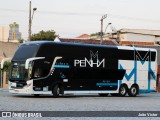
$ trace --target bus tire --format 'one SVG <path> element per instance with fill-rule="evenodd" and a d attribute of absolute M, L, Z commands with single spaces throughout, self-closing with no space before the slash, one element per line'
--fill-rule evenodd
<path fill-rule="evenodd" d="M 55 97 L 59 97 L 60 91 L 59 85 L 58 84 L 56 85 L 52 88 L 52 91 L 53 97 L 57 98 Z"/>
<path fill-rule="evenodd" d="M 106 93 L 99 93 L 99 96 L 104 97 L 109 95 Z"/>
<path fill-rule="evenodd" d="M 119 89 L 119 91 L 118 96 L 123 97 L 127 94 L 127 90 L 128 90 L 126 85 L 121 85 Z"/>
<path fill-rule="evenodd" d="M 138 90 L 138 86 L 136 85 L 132 85 L 131 88 L 130 88 L 128 93 L 130 97 L 136 97 L 136 95 L 137 95 L 139 91 Z"/>

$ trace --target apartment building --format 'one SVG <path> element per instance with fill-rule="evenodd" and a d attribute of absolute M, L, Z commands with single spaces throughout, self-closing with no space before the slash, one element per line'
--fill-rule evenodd
<path fill-rule="evenodd" d="M 0 26 L 0 41 L 5 42 L 20 42 L 17 40 L 21 39 L 21 32 L 19 32 L 19 26 L 15 21 L 14 23 L 7 26 Z"/>

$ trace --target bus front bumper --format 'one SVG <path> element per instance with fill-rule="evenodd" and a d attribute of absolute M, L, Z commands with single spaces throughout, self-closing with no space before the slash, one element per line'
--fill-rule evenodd
<path fill-rule="evenodd" d="M 19 94 L 34 94 L 33 89 L 33 80 L 29 80 L 28 82 L 27 80 L 27 85 L 26 85 L 22 88 L 16 88 L 16 83 L 14 82 L 9 82 L 9 92 Z"/>

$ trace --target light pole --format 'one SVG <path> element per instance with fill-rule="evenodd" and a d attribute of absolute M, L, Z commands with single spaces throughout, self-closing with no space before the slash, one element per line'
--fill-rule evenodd
<path fill-rule="evenodd" d="M 109 25 L 113 24 L 112 23 L 108 23 L 105 29 L 105 32 L 103 33 L 106 33 L 106 31 Z"/>
<path fill-rule="evenodd" d="M 29 24 L 28 37 L 28 41 L 30 41 L 31 37 L 31 29 L 32 23 L 34 12 L 35 10 L 36 12 L 37 8 L 33 8 L 33 13 L 31 18 L 31 0 L 29 3 Z"/>
<path fill-rule="evenodd" d="M 100 44 L 102 44 L 103 38 L 103 21 L 106 17 L 107 19 L 107 14 L 105 14 L 105 16 L 104 14 L 100 20 L 101 22 L 101 26 L 100 39 Z"/>

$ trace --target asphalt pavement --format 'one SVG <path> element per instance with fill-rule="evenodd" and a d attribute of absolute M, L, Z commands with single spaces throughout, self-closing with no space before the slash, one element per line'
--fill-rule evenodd
<path fill-rule="evenodd" d="M 123 113 L 125 117 L 127 113 L 129 116 L 133 110 L 133 112 L 139 111 L 139 113 L 136 113 L 137 115 L 143 113 L 150 113 L 150 112 L 154 114 L 154 111 L 160 111 L 160 93 L 150 93 L 138 95 L 137 97 L 128 97 L 130 96 L 122 97 L 115 97 L 109 96 L 105 97 L 101 97 L 96 94 L 75 95 L 69 95 L 61 96 L 58 98 L 54 98 L 50 95 L 44 95 L 37 97 L 32 96 L 34 95 L 24 95 L 12 94 L 8 92 L 9 91 L 2 89 L 4 90 L 0 90 L 0 110 L 3 111 L 42 111 L 46 112 L 49 111 L 54 113 L 56 111 L 60 111 L 61 116 L 63 112 L 67 111 L 71 111 L 74 113 L 75 110 L 77 114 L 80 114 L 81 118 L 77 117 L 69 118 L 73 116 L 72 115 L 69 117 L 65 117 L 65 115 L 62 117 L 55 117 L 55 119 L 82 119 L 85 112 L 86 112 L 85 120 L 86 119 L 90 119 L 93 114 L 92 120 L 93 119 L 98 119 L 99 116 L 102 120 L 107 118 L 99 115 L 103 113 L 100 111 L 106 111 L 111 112 L 111 117 L 107 117 L 108 119 L 112 119 L 115 117 L 114 116 L 119 119 L 123 119 L 123 115 L 120 117 L 116 117 L 116 113 L 120 115 L 118 112 L 122 111 L 122 115 Z M 152 117 L 150 115 L 149 119 L 158 119 L 159 117 Z M 149 117 L 145 116 L 147 117 L 140 117 L 142 120 L 147 118 Z M 133 118 L 135 120 L 139 118 L 138 116 Z M 97 116 L 94 116 L 93 113 L 97 113 Z M 83 110 L 83 114 L 78 112 Z M 158 112 L 158 116 L 160 115 L 160 112 Z M 46 119 L 51 119 L 51 117 L 50 117 Z M 127 119 L 131 119 L 130 115 L 129 118 Z M 147 112 L 144 111 L 149 111 Z M 33 118 L 36 119 L 38 118 Z"/>

